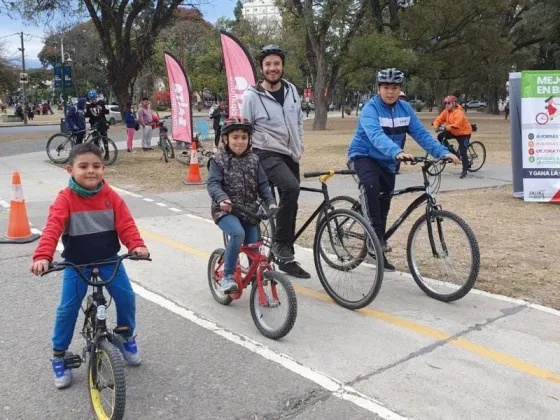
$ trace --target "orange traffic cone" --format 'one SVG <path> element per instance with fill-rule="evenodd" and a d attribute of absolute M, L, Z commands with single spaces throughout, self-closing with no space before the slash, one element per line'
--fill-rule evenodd
<path fill-rule="evenodd" d="M 188 185 L 195 184 L 205 184 L 201 177 L 200 173 L 200 169 L 198 161 L 198 156 L 196 142 L 193 141 L 191 144 L 191 154 L 190 165 L 189 165 L 187 177 L 184 183 Z"/>
<path fill-rule="evenodd" d="M 7 235 L 6 236 L 6 240 L 0 240 L 0 243 L 29 243 L 36 240 L 41 236 L 38 234 L 33 234 L 31 231 L 26 210 L 25 201 L 22 188 L 20 174 L 14 171 L 12 179 L 12 197 L 10 205 L 10 210 Z"/>

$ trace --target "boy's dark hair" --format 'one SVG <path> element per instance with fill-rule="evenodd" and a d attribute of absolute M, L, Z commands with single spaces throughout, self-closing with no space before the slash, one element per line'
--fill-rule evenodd
<path fill-rule="evenodd" d="M 126 102 L 126 103 L 125 105 L 127 109 L 131 108 L 132 106 L 132 102 Z"/>
<path fill-rule="evenodd" d="M 71 150 L 69 156 L 69 165 L 73 165 L 76 158 L 77 157 L 84 154 L 91 153 L 96 154 L 102 162 L 102 153 L 99 147 L 96 146 L 92 143 L 84 143 L 74 146 Z"/>
<path fill-rule="evenodd" d="M 143 101 L 147 101 L 150 100 L 146 97 L 143 97 L 142 100 Z"/>

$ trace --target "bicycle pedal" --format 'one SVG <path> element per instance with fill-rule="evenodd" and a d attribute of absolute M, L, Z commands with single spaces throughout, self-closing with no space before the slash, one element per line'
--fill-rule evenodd
<path fill-rule="evenodd" d="M 64 361 L 64 368 L 67 369 L 75 369 L 80 367 L 82 363 L 82 358 L 78 355 L 72 354 L 70 354 L 65 356 Z"/>

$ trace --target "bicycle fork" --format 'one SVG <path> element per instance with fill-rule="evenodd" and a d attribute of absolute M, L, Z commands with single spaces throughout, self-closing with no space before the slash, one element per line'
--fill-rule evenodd
<path fill-rule="evenodd" d="M 274 308 L 278 307 L 280 304 L 277 291 L 276 283 L 272 280 L 264 280 L 263 279 L 264 268 L 266 268 L 266 265 L 262 264 L 257 268 L 257 276 L 256 280 L 259 299 L 259 304 L 261 307 Z M 265 284 L 270 281 L 271 285 L 271 298 L 265 293 L 264 288 Z"/>
<path fill-rule="evenodd" d="M 445 258 L 449 256 L 448 248 L 443 235 L 442 218 L 437 217 L 433 215 L 433 209 L 441 210 L 441 206 L 434 206 L 428 205 L 426 211 L 427 219 L 427 224 L 428 236 L 433 256 L 436 258 Z M 431 221 L 435 219 L 437 230 L 439 240 L 441 244 L 441 252 L 438 250 L 434 236 L 434 228 Z"/>

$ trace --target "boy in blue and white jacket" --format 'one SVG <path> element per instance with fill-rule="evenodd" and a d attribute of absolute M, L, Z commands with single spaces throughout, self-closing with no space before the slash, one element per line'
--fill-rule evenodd
<path fill-rule="evenodd" d="M 458 158 L 431 136 L 422 124 L 408 103 L 399 99 L 400 88 L 404 80 L 404 74 L 396 69 L 381 70 L 377 75 L 378 95 L 366 103 L 361 112 L 356 131 L 349 148 L 348 154 L 360 181 L 360 189 L 366 201 L 367 214 L 385 252 L 390 250 L 384 240 L 388 213 L 389 213 L 391 198 L 380 199 L 380 193 L 391 193 L 395 186 L 395 174 L 398 161 L 414 158 L 402 150 L 401 145 L 407 133 L 428 153 L 437 158 L 451 158 L 455 164 L 459 162 Z M 394 271 L 395 267 L 384 258 L 385 271 Z"/>

